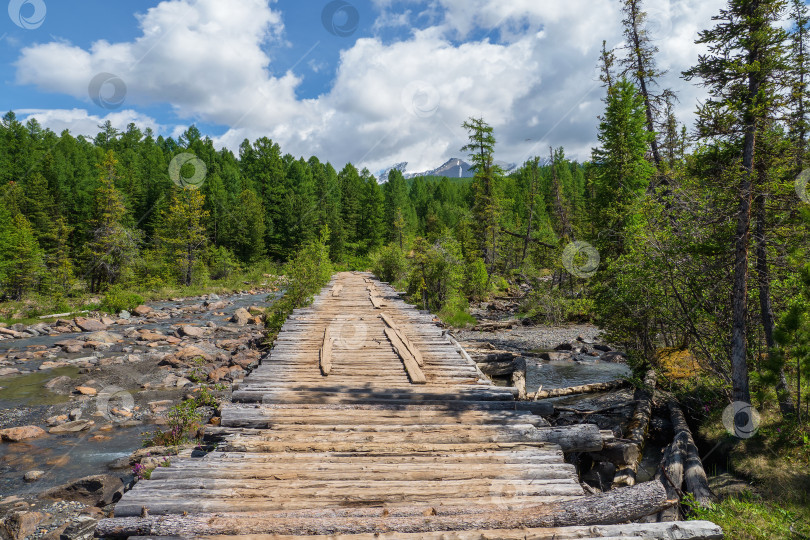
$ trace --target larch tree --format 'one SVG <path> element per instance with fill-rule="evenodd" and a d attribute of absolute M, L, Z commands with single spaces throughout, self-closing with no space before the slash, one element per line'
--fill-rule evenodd
<path fill-rule="evenodd" d="M 643 8 L 643 0 L 625 0 L 622 10 L 625 17 L 622 22 L 624 27 L 624 34 L 627 40 L 627 55 L 619 61 L 624 68 L 623 75 L 629 75 L 635 82 L 644 101 L 646 128 L 650 135 L 649 144 L 655 166 L 660 169 L 662 161 L 659 148 L 657 129 L 657 118 L 667 97 L 672 97 L 672 91 L 655 92 L 653 88 L 658 85 L 658 79 L 667 73 L 657 68 L 655 57 L 659 50 L 654 44 L 647 28 L 647 14 Z"/>
<path fill-rule="evenodd" d="M 90 282 L 90 289 L 94 292 L 99 292 L 109 285 L 117 283 L 131 267 L 131 263 L 137 252 L 137 233 L 124 225 L 127 212 L 115 184 L 118 175 L 116 168 L 118 163 L 112 150 L 109 150 L 98 167 L 100 172 L 99 180 L 100 184 L 95 193 L 93 217 L 90 228 L 90 237 L 84 249 L 84 257 Z"/>
<path fill-rule="evenodd" d="M 473 209 L 483 246 L 484 259 L 487 264 L 489 274 L 493 273 L 495 267 L 497 255 L 499 230 L 499 213 L 500 209 L 496 183 L 500 172 L 494 161 L 494 149 L 496 142 L 492 128 L 481 118 L 471 118 L 462 125 L 468 132 L 469 144 L 465 145 L 461 150 L 468 152 L 473 164 L 471 168 L 475 174 L 473 185 L 474 197 Z"/>
<path fill-rule="evenodd" d="M 208 217 L 205 207 L 205 196 L 202 191 L 195 189 L 176 189 L 168 206 L 162 217 L 162 223 L 158 230 L 158 236 L 167 258 L 167 262 L 176 270 L 180 283 L 187 286 L 192 284 L 195 267 L 201 254 L 207 247 L 208 239 L 205 223 Z"/>
<path fill-rule="evenodd" d="M 748 328 L 747 324 L 752 202 L 755 189 L 756 136 L 781 104 L 781 80 L 786 68 L 784 50 L 787 35 L 778 25 L 786 8 L 785 0 L 729 0 L 726 8 L 713 18 L 717 23 L 716 27 L 701 32 L 696 43 L 708 46 L 709 53 L 700 55 L 697 65 L 683 73 L 687 80 L 699 79 L 709 91 L 710 97 L 698 110 L 698 129 L 703 137 L 733 141 L 741 147 L 740 162 L 734 174 L 738 177 L 736 223 L 733 245 L 732 309 L 730 357 L 734 401 L 750 403 L 749 377 L 747 360 Z"/>

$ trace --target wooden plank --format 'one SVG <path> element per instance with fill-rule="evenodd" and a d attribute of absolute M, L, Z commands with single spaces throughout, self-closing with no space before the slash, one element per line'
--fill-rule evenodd
<path fill-rule="evenodd" d="M 426 384 L 426 378 L 418 363 L 411 353 L 394 330 L 386 327 L 385 332 L 386 336 L 396 352 L 400 357 L 404 365 L 409 378 L 413 384 Z"/>
<path fill-rule="evenodd" d="M 324 330 L 321 347 L 319 353 L 320 370 L 323 376 L 329 376 L 332 370 L 332 353 L 333 339 L 330 333 L 330 328 L 327 326 Z"/>

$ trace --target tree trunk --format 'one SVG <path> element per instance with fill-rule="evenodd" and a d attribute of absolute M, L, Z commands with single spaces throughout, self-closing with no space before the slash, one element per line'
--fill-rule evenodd
<path fill-rule="evenodd" d="M 771 351 L 777 347 L 774 337 L 774 329 L 775 325 L 771 302 L 770 289 L 770 277 L 767 254 L 767 244 L 765 234 L 765 194 L 757 196 L 756 203 L 756 232 L 755 236 L 756 246 L 756 264 L 758 277 L 760 308 L 760 315 L 768 349 L 767 353 L 770 357 Z M 783 366 L 780 366 L 777 374 L 778 381 L 775 387 L 779 403 L 781 413 L 783 417 L 796 414 L 793 404 Z"/>
<path fill-rule="evenodd" d="M 706 507 L 715 501 L 715 497 L 708 485 L 708 481 L 696 446 L 682 410 L 674 400 L 669 400 L 668 405 L 676 438 L 683 432 L 686 438 L 686 459 L 684 463 L 684 481 L 688 492 L 693 494 L 694 498 L 702 507 Z"/>
<path fill-rule="evenodd" d="M 636 58 L 636 78 L 639 84 L 640 91 L 645 103 L 645 107 L 647 130 L 652 136 L 650 143 L 654 164 L 658 170 L 661 166 L 661 160 L 653 118 L 652 109 L 647 86 L 648 81 L 644 75 L 646 69 L 642 56 L 640 39 L 638 29 L 635 22 L 639 13 L 639 6 L 637 1 L 633 1 L 631 5 L 633 21 L 632 32 L 633 45 Z"/>
<path fill-rule="evenodd" d="M 733 394 L 733 400 L 751 404 L 747 363 L 747 324 L 749 264 L 749 250 L 751 211 L 753 188 L 754 161 L 756 137 L 756 127 L 755 106 L 761 85 L 756 72 L 749 75 L 749 89 L 745 114 L 745 131 L 743 149 L 743 172 L 738 194 L 740 199 L 737 216 L 737 224 L 735 234 L 735 258 L 733 274 L 731 359 Z M 759 61 L 758 52 L 751 52 L 749 65 L 754 65 Z"/>

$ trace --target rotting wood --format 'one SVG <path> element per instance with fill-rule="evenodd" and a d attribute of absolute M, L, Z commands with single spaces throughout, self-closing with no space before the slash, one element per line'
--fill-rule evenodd
<path fill-rule="evenodd" d="M 102 536 L 148 535 L 167 536 L 192 533 L 203 535 L 252 534 L 285 534 L 290 535 L 380 533 L 395 531 L 406 533 L 418 533 L 445 530 L 511 529 L 519 528 L 614 524 L 634 520 L 659 511 L 674 503 L 668 500 L 664 486 L 658 480 L 601 494 L 542 505 L 512 509 L 509 505 L 509 494 L 495 492 L 491 505 L 391 507 L 358 509 L 327 509 L 319 511 L 254 514 L 196 515 L 102 520 L 96 531 Z"/>
<path fill-rule="evenodd" d="M 332 369 L 332 354 L 333 340 L 330 333 L 330 328 L 327 326 L 324 331 L 322 344 L 319 353 L 320 370 L 323 376 L 329 376 Z"/>
<path fill-rule="evenodd" d="M 643 386 L 635 390 L 634 397 L 636 407 L 626 430 L 626 438 L 639 448 L 639 457 L 628 462 L 618 469 L 614 481 L 614 486 L 632 485 L 635 483 L 638 464 L 643 450 L 652 412 L 652 399 L 654 394 L 657 376 L 655 369 L 650 369 L 645 376 Z"/>
<path fill-rule="evenodd" d="M 401 359 L 410 380 L 414 384 L 426 384 L 426 380 L 425 376 L 416 360 L 397 334 L 397 332 L 389 328 L 385 328 L 385 334 L 394 349 Z"/>
<path fill-rule="evenodd" d="M 515 367 L 511 376 L 512 384 L 518 391 L 518 400 L 527 400 L 526 381 L 527 367 L 525 359 L 521 358 L 517 358 L 514 363 Z"/>
<path fill-rule="evenodd" d="M 682 496 L 682 487 L 684 475 L 684 465 L 686 458 L 686 450 L 688 441 L 686 432 L 682 431 L 676 434 L 673 441 L 667 448 L 662 458 L 662 461 L 656 474 L 656 478 L 665 486 L 669 499 L 680 499 Z M 678 504 L 673 506 L 658 513 L 656 517 L 658 522 L 676 521 L 681 518 Z"/>
<path fill-rule="evenodd" d="M 722 540 L 724 536 L 721 528 L 711 522 L 703 521 L 689 521 L 687 522 L 560 527 L 538 529 L 532 528 L 460 531 L 448 531 L 413 533 L 392 533 L 318 536 L 251 535 L 249 540 L 484 540 L 570 540 L 642 538 L 649 540 L 699 540 Z M 175 536 L 169 537 L 145 536 L 143 537 L 130 537 L 130 540 L 200 540 L 195 536 Z M 244 537 L 222 536 L 206 536 L 201 540 L 237 540 Z"/>

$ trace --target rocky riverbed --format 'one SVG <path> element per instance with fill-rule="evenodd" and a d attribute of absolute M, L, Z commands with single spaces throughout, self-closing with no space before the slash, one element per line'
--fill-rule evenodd
<path fill-rule="evenodd" d="M 172 449 L 140 449 L 151 432 L 166 424 L 169 410 L 185 398 L 199 394 L 202 384 L 225 399 L 230 393 L 230 385 L 241 380 L 260 361 L 265 310 L 277 295 L 275 286 L 221 297 L 214 295 L 155 303 L 113 317 L 95 312 L 29 326 L 0 327 L 0 528 L 0 538 L 91 538 L 95 521 L 107 513 L 133 477 L 132 467 L 143 460 L 159 464 L 162 454 L 172 454 Z M 216 424 L 216 411 L 212 408 L 209 415 Z M 180 449 L 189 454 L 194 448 Z"/>

